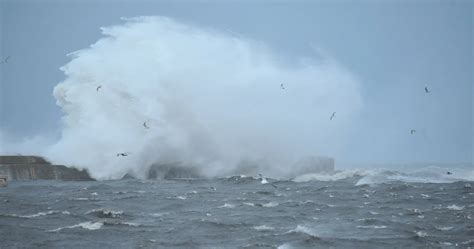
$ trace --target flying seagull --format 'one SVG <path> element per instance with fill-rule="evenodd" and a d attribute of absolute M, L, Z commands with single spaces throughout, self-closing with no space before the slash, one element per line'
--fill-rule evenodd
<path fill-rule="evenodd" d="M 117 157 L 121 156 L 125 156 L 124 157 L 129 155 L 130 154 L 132 153 L 124 152 L 126 153 L 117 153 Z"/>
<path fill-rule="evenodd" d="M 413 134 L 417 131 L 415 129 L 411 129 L 410 133 Z"/>
<path fill-rule="evenodd" d="M 284 90 L 285 88 L 282 82 L 280 86 L 281 88 L 282 89 Z"/>
<path fill-rule="evenodd" d="M 97 93 L 102 87 L 100 84 L 96 89 Z"/>
<path fill-rule="evenodd" d="M 0 64 L 8 63 L 8 62 L 10 58 L 10 56 L 7 56 L 4 60 L 0 62 Z"/>
<path fill-rule="evenodd" d="M 143 124 L 143 126 L 147 129 L 149 129 L 149 127 L 145 121 Z"/>
<path fill-rule="evenodd" d="M 331 121 L 335 116 L 336 112 L 333 112 L 330 118 Z"/>
<path fill-rule="evenodd" d="M 430 93 L 430 91 L 426 85 L 424 89 L 425 91 L 425 93 Z"/>

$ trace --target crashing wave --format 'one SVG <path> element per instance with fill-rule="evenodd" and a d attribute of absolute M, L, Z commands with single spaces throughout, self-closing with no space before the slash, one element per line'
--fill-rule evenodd
<path fill-rule="evenodd" d="M 295 172 L 295 167 L 287 167 L 307 155 L 333 154 L 347 138 L 345 129 L 363 107 L 358 78 L 331 58 L 324 56 L 309 58 L 289 58 L 273 51 L 264 43 L 230 33 L 179 22 L 165 17 L 147 17 L 126 18 L 121 25 L 102 28 L 103 37 L 90 47 L 69 54 L 71 60 L 61 68 L 66 78 L 54 88 L 53 96 L 64 113 L 60 138 L 49 146 L 43 146 L 36 151 L 56 164 L 75 166 L 87 169 L 93 178 L 100 180 L 119 179 L 127 174 L 140 178 L 146 178 L 150 165 L 177 162 L 194 170 L 153 173 L 151 177 L 179 177 L 196 173 L 209 177 L 216 177 L 231 174 L 244 161 L 257 162 L 257 169 L 249 167 L 243 169 L 267 174 L 272 177 L 287 176 Z M 335 123 L 319 117 L 327 114 L 328 108 L 341 109 L 340 122 Z M 289 118 L 281 115 L 281 110 L 300 110 Z M 287 92 L 280 90 L 280 81 L 289 82 Z M 291 132 L 280 132 L 292 127 Z"/>
<path fill-rule="evenodd" d="M 297 182 L 318 181 L 336 181 L 348 178 L 364 176 L 368 174 L 368 171 L 362 170 L 348 170 L 346 171 L 337 171 L 333 173 L 313 173 L 301 175 L 294 178 L 293 181 Z"/>
<path fill-rule="evenodd" d="M 456 174 L 446 174 L 450 169 L 446 169 L 437 167 L 428 167 L 412 172 L 402 172 L 391 170 L 384 170 L 382 169 L 367 171 L 369 173 L 357 181 L 356 185 L 372 185 L 400 181 L 400 182 L 417 183 L 451 183 L 459 181 L 474 181 L 474 170 L 470 169 L 464 169 L 462 168 L 456 169 Z"/>

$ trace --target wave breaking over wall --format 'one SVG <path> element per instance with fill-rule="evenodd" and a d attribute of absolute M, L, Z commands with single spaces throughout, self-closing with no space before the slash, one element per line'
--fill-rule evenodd
<path fill-rule="evenodd" d="M 71 61 L 61 68 L 66 78 L 53 89 L 57 103 L 64 112 L 61 139 L 40 153 L 55 163 L 85 168 L 97 179 L 117 179 L 129 172 L 139 177 L 145 177 L 148 167 L 155 163 L 179 163 L 196 169 L 206 176 L 226 175 L 243 162 L 257 162 L 268 175 L 283 176 L 291 173 L 293 164 L 306 155 L 321 155 L 338 156 L 349 128 L 347 124 L 356 116 L 362 104 L 358 81 L 354 76 L 329 57 L 318 60 L 307 58 L 288 59 L 274 52 L 262 43 L 228 33 L 180 23 L 165 17 L 139 17 L 125 20 L 123 25 L 102 28 L 103 37 L 88 48 L 70 54 Z M 338 113 L 334 120 L 328 120 L 334 110 Z M 128 156 L 116 156 L 125 152 Z"/>

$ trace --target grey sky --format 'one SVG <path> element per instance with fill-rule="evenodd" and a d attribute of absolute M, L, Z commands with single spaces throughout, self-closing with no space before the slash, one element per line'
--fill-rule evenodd
<path fill-rule="evenodd" d="M 11 56 L 10 62 L 0 65 L 0 128 L 15 137 L 31 136 L 39 134 L 57 134 L 61 113 L 52 96 L 52 88 L 65 77 L 58 68 L 68 62 L 67 53 L 87 47 L 101 37 L 99 27 L 122 23 L 119 17 L 132 17 L 140 15 L 162 15 L 184 22 L 222 30 L 229 30 L 250 38 L 265 42 L 276 51 L 285 55 L 290 59 L 301 56 L 317 57 L 314 48 L 320 48 L 357 76 L 361 80 L 364 105 L 362 113 L 353 125 L 352 142 L 345 146 L 347 157 L 342 161 L 359 162 L 472 161 L 473 147 L 473 80 L 472 1 L 348 1 L 300 1 L 296 3 L 281 1 L 261 1 L 255 4 L 248 1 L 234 1 L 226 3 L 210 1 L 173 3 L 162 1 L 120 2 L 102 1 L 11 1 L 0 0 L 1 44 L 0 58 Z M 411 128 L 419 130 L 417 136 L 410 136 Z M 428 96 L 423 89 L 426 84 L 432 91 Z"/>

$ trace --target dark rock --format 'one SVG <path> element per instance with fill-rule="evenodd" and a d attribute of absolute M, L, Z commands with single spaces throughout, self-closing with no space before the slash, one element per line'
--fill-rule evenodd
<path fill-rule="evenodd" d="M 9 180 L 93 180 L 86 170 L 79 170 L 75 168 L 68 167 L 61 165 L 52 165 L 43 158 L 35 156 L 0 156 L 0 175 L 6 175 Z"/>

